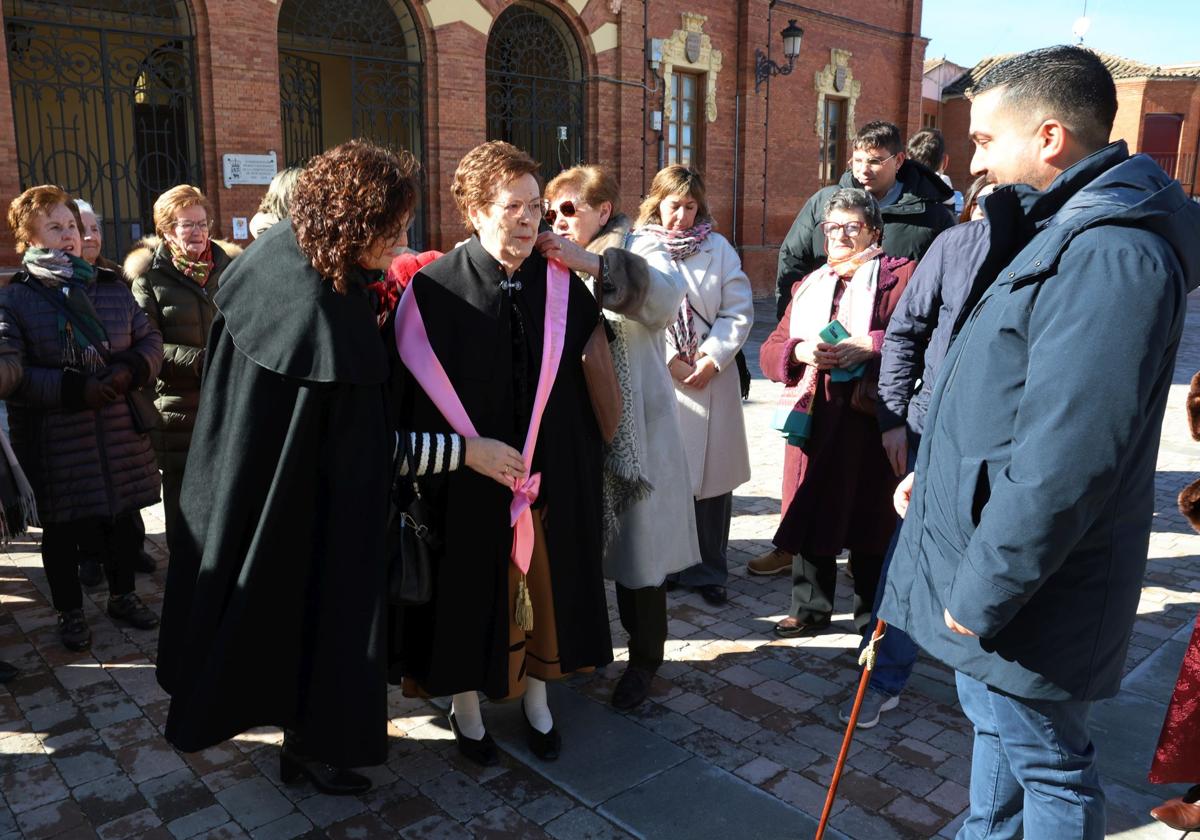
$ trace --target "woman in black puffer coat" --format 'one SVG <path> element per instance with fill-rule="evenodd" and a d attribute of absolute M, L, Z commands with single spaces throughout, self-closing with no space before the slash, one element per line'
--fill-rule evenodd
<path fill-rule="evenodd" d="M 165 358 L 155 386 L 156 404 L 163 421 L 151 435 L 162 473 L 164 514 L 168 544 L 176 526 L 183 475 L 199 405 L 201 381 L 210 329 L 217 311 L 213 302 L 223 273 L 232 258 L 209 237 L 210 207 L 199 188 L 182 184 L 167 191 L 155 202 L 154 215 L 159 240 L 140 243 L 125 260 L 125 272 L 133 281 L 133 295 L 153 325 L 162 332 Z"/>
<path fill-rule="evenodd" d="M 133 520 L 137 511 L 158 501 L 160 482 L 149 437 L 137 431 L 126 395 L 157 375 L 162 359 L 162 341 L 120 278 L 105 269 L 96 269 L 80 257 L 82 241 L 67 203 L 69 197 L 57 186 L 32 187 L 12 202 L 7 216 L 23 258 L 23 268 L 0 294 L 0 339 L 18 348 L 24 371 L 22 382 L 8 400 L 13 447 L 32 484 L 43 529 L 42 555 L 63 642 L 72 651 L 89 648 L 92 636 L 83 615 L 77 563 L 79 538 L 99 526 L 107 542 L 105 570 L 109 585 L 108 614 L 114 619 L 145 630 L 156 626 L 159 619 L 135 595 L 133 573 L 140 544 Z"/>

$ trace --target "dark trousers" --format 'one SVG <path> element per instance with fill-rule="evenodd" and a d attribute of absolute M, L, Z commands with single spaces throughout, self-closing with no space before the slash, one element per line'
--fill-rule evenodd
<path fill-rule="evenodd" d="M 183 470 L 171 471 L 164 470 L 162 474 L 162 491 L 166 537 L 169 547 L 171 535 L 174 531 L 179 516 L 181 488 L 184 474 Z"/>
<path fill-rule="evenodd" d="M 701 563 L 683 570 L 675 578 L 680 584 L 691 587 L 699 587 L 707 585 L 725 585 L 727 581 L 727 552 L 732 510 L 732 492 L 719 496 L 695 501 L 694 506 Z"/>
<path fill-rule="evenodd" d="M 78 571 L 81 545 L 92 546 L 103 564 L 111 596 L 123 595 L 133 591 L 135 563 L 141 543 L 134 520 L 136 513 L 127 513 L 110 520 L 88 520 L 63 523 L 48 523 L 43 527 L 42 548 L 42 560 L 49 584 L 54 608 L 60 612 L 81 608 L 82 600 Z"/>
<path fill-rule="evenodd" d="M 833 613 L 837 571 L 836 558 L 832 556 L 810 556 L 802 554 L 794 555 L 792 565 L 792 605 L 790 615 L 805 624 L 828 622 Z M 883 563 L 883 555 L 851 552 L 850 561 L 853 568 L 853 581 L 854 591 L 853 608 L 855 625 L 861 632 L 870 619 Z"/>
<path fill-rule="evenodd" d="M 80 563 L 90 560 L 94 560 L 103 565 L 105 552 L 107 548 L 107 540 L 104 534 L 103 524 L 99 521 L 92 520 L 87 528 L 80 528 L 79 559 Z M 144 521 L 140 510 L 133 513 L 133 524 L 137 534 L 139 550 L 143 549 L 146 531 Z"/>
<path fill-rule="evenodd" d="M 870 688 L 889 697 L 899 696 L 907 684 L 918 656 L 918 647 L 903 630 L 889 625 L 877 648 L 877 659 L 870 681 Z M 903 520 L 899 519 L 883 563 L 872 614 L 864 632 L 860 650 L 869 642 L 878 618 L 878 613 L 883 596 L 888 572 L 901 532 Z M 913 472 L 921 437 L 909 430 L 907 472 Z"/>
<path fill-rule="evenodd" d="M 663 663 L 665 642 L 668 634 L 667 603 L 665 584 L 661 586 L 630 589 L 616 583 L 618 612 L 622 626 L 629 635 L 629 665 L 654 672 Z"/>

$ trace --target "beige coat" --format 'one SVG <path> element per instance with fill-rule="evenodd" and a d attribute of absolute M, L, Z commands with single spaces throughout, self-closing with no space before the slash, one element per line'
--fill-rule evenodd
<path fill-rule="evenodd" d="M 604 257 L 606 282 L 605 315 L 622 336 L 629 363 L 629 386 L 637 460 L 642 478 L 650 487 L 649 493 L 619 513 L 617 533 L 605 551 L 604 568 L 606 576 L 631 589 L 661 585 L 666 577 L 698 563 L 699 557 L 692 493 L 673 384 L 664 362 L 666 326 L 672 322 L 685 293 L 682 276 L 651 269 L 644 260 L 625 251 L 628 220 L 622 216 L 614 219 L 588 247 Z"/>
<path fill-rule="evenodd" d="M 727 494 L 750 478 L 750 466 L 741 401 L 740 384 L 734 358 L 748 337 L 755 317 L 750 283 L 733 248 L 723 236 L 712 232 L 696 253 L 681 262 L 674 261 L 652 235 L 635 236 L 630 250 L 645 257 L 651 267 L 682 278 L 687 288 L 687 295 L 694 313 L 700 353 L 712 357 L 720 371 L 703 390 L 674 383 L 694 498 L 705 499 Z M 672 359 L 676 353 L 668 335 L 665 359 Z"/>

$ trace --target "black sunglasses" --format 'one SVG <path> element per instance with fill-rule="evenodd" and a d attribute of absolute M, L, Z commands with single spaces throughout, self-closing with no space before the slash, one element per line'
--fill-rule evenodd
<path fill-rule="evenodd" d="M 559 206 L 557 210 L 552 208 L 548 209 L 545 214 L 545 220 L 553 226 L 560 212 L 565 218 L 572 218 L 576 213 L 576 208 L 572 201 L 563 201 Z"/>

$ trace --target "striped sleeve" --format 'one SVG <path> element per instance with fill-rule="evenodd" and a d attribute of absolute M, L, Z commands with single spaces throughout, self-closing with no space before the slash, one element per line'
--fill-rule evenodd
<path fill-rule="evenodd" d="M 465 462 L 465 439 L 460 435 L 453 433 L 435 433 L 407 432 L 407 457 L 403 459 L 399 473 L 403 477 L 413 476 L 417 478 L 454 471 L 463 466 Z"/>

